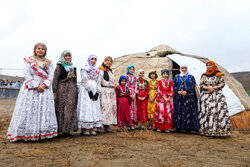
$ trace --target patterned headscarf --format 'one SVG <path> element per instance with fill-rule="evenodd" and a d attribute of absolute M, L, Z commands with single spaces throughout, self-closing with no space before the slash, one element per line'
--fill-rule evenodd
<path fill-rule="evenodd" d="M 180 74 L 178 74 L 182 77 L 187 76 L 189 74 L 188 67 L 187 65 L 181 65 L 180 68 Z M 182 67 L 186 67 L 187 68 L 187 72 L 185 73 L 183 73 L 181 69 Z"/>
<path fill-rule="evenodd" d="M 130 65 L 127 67 L 127 71 L 126 74 L 130 74 L 129 71 L 131 67 L 133 67 L 135 71 L 135 66 L 134 65 Z M 133 75 L 132 73 L 131 75 Z"/>
<path fill-rule="evenodd" d="M 166 72 L 169 74 L 169 70 L 167 69 L 161 69 L 161 75 Z"/>
<path fill-rule="evenodd" d="M 127 83 L 127 77 L 125 75 L 121 75 L 119 81 L 119 85 L 121 85 L 122 78 L 123 79 L 125 79 Z"/>
<path fill-rule="evenodd" d="M 109 56 L 105 58 L 103 63 L 102 64 L 102 65 L 98 68 L 103 70 L 106 71 L 112 71 L 111 68 L 106 66 L 105 63 L 108 59 L 111 59 L 111 63 L 113 63 L 113 61 L 112 57 Z"/>
<path fill-rule="evenodd" d="M 35 50 L 36 52 L 36 49 L 40 46 L 42 46 L 45 51 L 45 53 L 43 57 L 45 57 L 47 54 L 47 48 L 45 44 L 41 43 L 37 43 L 34 48 L 34 55 L 37 56 Z"/>
<path fill-rule="evenodd" d="M 61 55 L 57 63 L 57 65 L 62 64 L 60 65 L 67 66 L 71 66 L 74 64 L 71 62 L 66 61 L 64 57 L 66 54 L 70 54 L 71 58 L 72 56 L 72 55 L 70 51 L 68 50 L 64 50 Z"/>
<path fill-rule="evenodd" d="M 91 61 L 92 58 L 96 58 L 97 60 L 97 56 L 92 54 L 92 55 L 89 56 L 86 63 L 85 64 L 83 69 L 85 69 L 88 73 L 93 72 L 97 71 L 96 70 L 95 65 L 96 67 L 96 64 L 93 66 L 90 61 Z"/>
<path fill-rule="evenodd" d="M 216 62 L 209 60 L 211 61 L 209 61 L 205 64 L 208 65 L 210 63 L 211 63 L 213 67 L 212 70 L 208 70 L 208 68 L 206 69 L 206 73 L 203 74 L 206 76 L 211 77 L 217 75 L 215 76 L 220 76 L 225 74 L 220 71 L 219 70 L 215 63 Z"/>

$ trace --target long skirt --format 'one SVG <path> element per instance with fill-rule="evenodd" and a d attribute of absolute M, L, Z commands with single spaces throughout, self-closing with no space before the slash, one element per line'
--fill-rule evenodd
<path fill-rule="evenodd" d="M 167 103 L 159 101 L 156 102 L 156 106 L 154 115 L 154 119 L 153 123 L 154 127 L 155 128 L 159 130 L 164 130 L 173 129 L 173 100 L 172 97 L 168 103 Z"/>
<path fill-rule="evenodd" d="M 122 98 L 118 98 L 117 101 L 118 106 L 116 107 L 118 107 L 117 114 L 117 125 L 120 127 L 126 126 L 127 127 L 131 127 L 131 117 L 130 112 L 129 101 L 127 97 L 120 97 Z"/>
<path fill-rule="evenodd" d="M 146 99 L 142 101 L 141 102 L 138 98 L 137 100 L 137 112 L 138 122 L 139 122 L 143 123 L 148 121 L 147 114 L 147 101 Z"/>
<path fill-rule="evenodd" d="M 101 104 L 102 120 L 104 125 L 116 125 L 117 123 L 117 106 L 116 97 L 116 93 L 114 88 L 104 87 L 102 87 L 101 100 Z"/>
<path fill-rule="evenodd" d="M 201 135 L 212 136 L 227 136 L 232 134 L 231 131 L 230 124 L 229 113 L 226 101 L 226 99 L 221 89 L 218 91 L 211 94 L 207 94 L 203 91 L 200 96 L 198 105 L 199 113 L 199 117 L 200 129 L 199 131 Z"/>
<path fill-rule="evenodd" d="M 73 132 L 78 130 L 77 111 L 76 112 L 77 104 L 77 100 L 78 92 L 76 83 L 75 82 L 77 81 L 69 80 L 66 82 L 59 82 L 58 87 L 58 89 L 56 93 L 57 94 L 55 102 L 55 106 L 58 124 L 58 133 L 68 133 L 73 131 Z"/>
<path fill-rule="evenodd" d="M 197 131 L 199 130 L 198 111 L 197 105 L 195 101 L 195 97 L 192 95 L 188 95 L 184 96 L 180 95 L 175 95 L 174 98 L 174 128 L 177 130 L 188 130 Z"/>
<path fill-rule="evenodd" d="M 55 110 L 53 93 L 52 88 L 44 89 L 43 93 L 38 92 L 35 88 L 34 90 L 29 90 L 23 85 L 20 90 L 19 94 L 17 98 L 16 103 L 10 124 L 8 130 L 8 139 L 12 142 L 19 140 L 29 141 L 33 141 L 41 139 L 50 138 L 57 136 L 57 120 Z"/>

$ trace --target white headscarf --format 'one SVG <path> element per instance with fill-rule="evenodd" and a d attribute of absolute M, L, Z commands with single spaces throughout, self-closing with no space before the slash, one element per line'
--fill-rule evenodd
<path fill-rule="evenodd" d="M 181 65 L 180 68 L 180 74 L 178 74 L 182 77 L 185 76 L 189 74 L 188 67 L 187 65 Z M 181 69 L 182 67 L 186 67 L 187 68 L 187 72 L 185 73 L 183 73 Z"/>
<path fill-rule="evenodd" d="M 141 72 L 144 72 L 145 75 L 145 71 L 143 69 L 139 69 L 138 74 L 137 73 L 138 79 Z"/>

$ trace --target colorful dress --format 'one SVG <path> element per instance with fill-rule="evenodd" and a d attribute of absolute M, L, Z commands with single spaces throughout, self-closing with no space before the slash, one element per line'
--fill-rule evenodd
<path fill-rule="evenodd" d="M 36 62 L 35 55 L 23 60 L 25 60 L 24 75 L 25 81 L 20 90 L 19 94 L 17 98 L 16 103 L 10 124 L 9 126 L 7 135 L 11 142 L 17 141 L 18 140 L 33 141 L 46 138 L 51 138 L 57 136 L 57 121 L 54 104 L 54 99 L 51 82 L 53 78 L 53 66 L 50 60 L 41 66 Z M 46 86 L 43 93 L 38 92 L 37 88 L 40 84 L 45 84 Z"/>
<path fill-rule="evenodd" d="M 117 106 L 117 125 L 120 127 L 126 126 L 127 127 L 131 127 L 131 118 L 130 109 L 130 105 L 129 105 L 131 100 L 129 91 L 127 86 L 117 86 L 116 88 Z"/>
<path fill-rule="evenodd" d="M 138 89 L 137 98 L 137 113 L 138 121 L 142 123 L 148 121 L 147 116 L 147 107 L 148 99 L 147 101 L 148 93 L 148 84 L 147 80 L 145 80 L 137 79 L 137 85 Z M 138 97 L 142 98 L 145 97 L 145 99 L 141 101 Z"/>
<path fill-rule="evenodd" d="M 167 80 L 163 79 L 159 81 L 158 82 L 157 86 L 158 88 L 158 92 L 157 99 L 154 116 L 154 125 L 156 129 L 160 130 L 164 130 L 173 129 L 173 100 L 172 96 L 174 95 L 174 90 L 173 83 L 171 80 Z M 169 98 L 171 96 L 170 100 L 166 103 L 164 99 L 163 100 L 163 96 L 165 96 L 165 98 Z"/>
<path fill-rule="evenodd" d="M 127 86 L 129 90 L 130 96 L 135 96 L 138 91 L 137 85 L 137 81 L 136 77 L 130 74 L 127 75 L 127 79 L 126 86 Z M 131 119 L 131 120 L 133 124 L 137 124 L 138 120 L 137 115 L 137 104 L 136 95 L 134 99 L 131 99 L 130 107 Z"/>
<path fill-rule="evenodd" d="M 102 120 L 104 125 L 116 125 L 117 123 L 117 108 L 116 95 L 115 88 L 111 87 L 111 85 L 115 83 L 115 80 L 114 75 L 112 71 L 105 71 L 105 74 L 103 69 L 99 69 L 100 73 L 101 83 L 102 88 L 101 99 L 101 104 Z M 104 75 L 108 75 L 108 79 L 105 77 L 104 79 Z"/>
<path fill-rule="evenodd" d="M 199 129 L 200 134 L 208 136 L 226 136 L 231 135 L 230 121 L 229 117 L 229 113 L 226 101 L 226 99 L 223 93 L 222 89 L 225 85 L 224 77 L 223 75 L 219 76 L 214 76 L 210 77 L 203 75 L 202 76 L 200 82 L 200 92 L 201 92 L 198 104 L 199 115 L 200 131 Z M 217 88 L 213 93 L 207 94 L 205 89 L 202 87 L 207 86 L 207 87 L 212 86 L 216 86 Z"/>
<path fill-rule="evenodd" d="M 148 100 L 147 111 L 148 115 L 148 119 L 153 119 L 154 115 L 155 107 L 156 103 L 156 99 L 155 96 L 156 98 L 158 93 L 157 88 L 157 82 L 159 81 L 155 80 L 155 82 L 152 80 L 150 80 L 148 84 L 149 84 L 149 92 L 148 90 L 149 94 L 148 92 L 149 97 L 154 98 L 155 98 L 153 102 L 150 102 L 150 100 Z"/>
<path fill-rule="evenodd" d="M 85 69 L 81 69 L 81 84 L 79 90 L 78 104 L 77 108 L 78 118 L 78 127 L 82 129 L 91 129 L 95 127 L 101 127 L 102 125 L 102 118 L 100 104 L 101 84 L 100 76 L 98 72 L 98 71 L 89 72 Z M 93 95 L 97 95 L 95 94 L 98 93 L 97 101 L 93 101 L 90 97 L 88 92 L 91 91 Z"/>
<path fill-rule="evenodd" d="M 189 130 L 198 131 L 199 129 L 198 115 L 198 111 L 195 94 L 195 84 L 196 86 L 195 78 L 191 75 L 187 74 L 189 75 L 184 75 L 183 77 L 179 75 L 176 75 L 173 82 L 174 84 L 174 93 L 175 91 L 174 100 L 174 128 L 177 130 Z M 178 91 L 185 91 L 188 93 L 185 96 L 178 94 Z"/>
<path fill-rule="evenodd" d="M 77 97 L 78 95 L 76 75 L 76 68 L 71 68 L 71 70 L 67 71 L 63 65 L 59 64 L 56 69 L 54 73 L 53 86 L 53 92 L 56 93 L 55 106 L 56 113 L 57 117 L 58 127 L 58 133 L 68 133 L 72 131 L 76 131 L 78 130 L 77 119 L 77 110 L 76 112 L 77 104 Z"/>

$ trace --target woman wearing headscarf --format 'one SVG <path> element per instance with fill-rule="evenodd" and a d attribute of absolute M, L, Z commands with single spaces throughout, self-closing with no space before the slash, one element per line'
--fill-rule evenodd
<path fill-rule="evenodd" d="M 77 80 L 76 67 L 73 66 L 72 59 L 72 55 L 70 51 L 66 50 L 64 51 L 63 51 L 58 62 L 57 61 L 57 66 L 54 73 L 53 85 L 53 89 L 55 101 L 55 106 L 58 124 L 58 131 L 59 135 L 61 134 L 64 136 L 70 135 L 70 132 L 74 132 L 78 130 L 77 121 L 77 114 L 76 110 L 77 104 L 77 98 L 78 94 L 77 85 Z"/>
<path fill-rule="evenodd" d="M 163 79 L 158 81 L 157 85 L 158 91 L 156 102 L 155 110 L 154 115 L 154 128 L 157 129 L 158 132 L 164 131 L 165 132 L 170 132 L 170 129 L 173 129 L 173 100 L 174 90 L 173 83 L 170 79 L 169 81 L 169 70 L 167 69 L 163 69 L 162 68 L 161 73 Z"/>
<path fill-rule="evenodd" d="M 156 102 L 156 98 L 158 93 L 157 90 L 157 82 L 158 82 L 157 78 L 158 76 L 155 70 L 151 71 L 150 71 L 148 76 L 151 80 L 148 83 L 149 87 L 148 94 L 148 100 L 147 111 L 148 115 L 149 125 L 148 129 L 152 129 L 153 127 L 153 120 L 155 108 Z"/>
<path fill-rule="evenodd" d="M 111 68 L 113 61 L 113 59 L 109 56 L 105 58 L 103 63 L 102 64 L 99 68 L 99 69 L 101 80 L 102 91 L 101 96 L 101 105 L 102 119 L 104 126 L 104 130 L 108 132 L 112 132 L 110 125 L 116 125 L 117 123 L 117 111 L 116 94 L 115 89 L 116 85 L 115 82 L 115 78 Z"/>
<path fill-rule="evenodd" d="M 216 62 L 210 61 L 209 60 L 206 64 L 206 73 L 202 74 L 200 82 L 200 92 L 201 92 L 198 105 L 199 115 L 200 130 L 199 131 L 201 135 L 212 136 L 230 136 L 231 134 L 230 122 L 228 109 L 225 96 L 224 95 L 222 89 L 225 86 L 224 75 L 218 68 L 215 63 Z"/>
<path fill-rule="evenodd" d="M 95 128 L 99 128 L 102 127 L 102 123 L 101 112 L 100 104 L 101 84 L 100 76 L 96 68 L 97 56 L 95 55 L 90 55 L 87 60 L 84 67 L 81 70 L 81 84 L 79 90 L 78 105 L 77 109 L 78 117 L 78 127 L 82 129 L 82 133 L 85 135 L 96 135 L 96 133 Z"/>
<path fill-rule="evenodd" d="M 176 131 L 185 130 L 189 132 L 193 131 L 197 131 L 199 130 L 198 111 L 196 99 L 195 95 L 195 88 L 196 84 L 195 79 L 193 75 L 189 74 L 187 65 L 182 65 L 180 68 L 180 74 L 176 75 L 173 82 L 174 84 L 174 94 L 175 92 L 174 99 L 174 127 Z"/>
<path fill-rule="evenodd" d="M 41 139 L 50 138 L 57 136 L 57 123 L 54 104 L 53 94 L 51 82 L 53 78 L 53 66 L 51 60 L 46 58 L 47 51 L 47 47 L 42 43 L 37 43 L 34 48 L 34 55 L 24 59 L 25 66 L 24 67 L 24 75 L 25 81 L 20 89 L 19 94 L 17 98 L 16 103 L 12 117 L 8 130 L 8 139 L 12 142 L 19 140 L 29 141 L 33 141 Z"/>
<path fill-rule="evenodd" d="M 127 79 L 126 86 L 128 87 L 129 91 L 131 97 L 130 110 L 132 125 L 132 129 L 135 129 L 135 127 L 138 123 L 137 112 L 137 108 L 136 95 L 138 91 L 137 88 L 137 78 L 134 76 L 135 66 L 131 65 L 127 67 L 127 73 L 126 71 L 127 76 L 126 74 Z"/>

